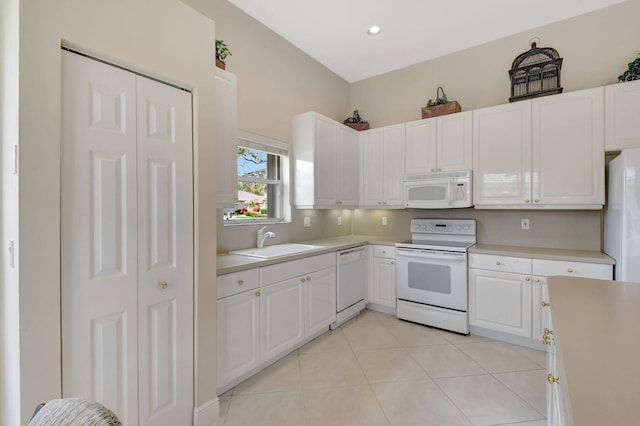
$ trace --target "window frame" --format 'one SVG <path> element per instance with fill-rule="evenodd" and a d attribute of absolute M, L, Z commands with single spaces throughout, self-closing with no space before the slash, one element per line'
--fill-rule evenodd
<path fill-rule="evenodd" d="M 280 179 L 266 179 L 247 177 L 240 177 L 238 171 L 236 173 L 238 182 L 251 182 L 267 184 L 276 184 L 279 189 L 277 192 L 275 209 L 278 217 L 272 217 L 248 219 L 228 220 L 223 219 L 223 226 L 230 226 L 264 224 L 291 223 L 290 186 L 289 145 L 284 142 L 275 139 L 245 131 L 239 130 L 238 133 L 236 147 L 242 147 L 260 151 L 279 156 L 280 175 Z M 228 212 L 229 209 L 223 209 L 223 215 Z M 270 197 L 268 202 L 273 203 L 272 197 Z M 235 160 L 237 163 L 237 153 Z"/>

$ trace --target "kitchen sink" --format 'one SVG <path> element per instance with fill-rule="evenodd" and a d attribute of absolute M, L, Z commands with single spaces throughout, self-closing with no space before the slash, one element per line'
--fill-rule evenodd
<path fill-rule="evenodd" d="M 288 243 L 286 244 L 281 244 L 257 248 L 238 250 L 231 251 L 228 253 L 258 258 L 267 259 L 295 254 L 311 250 L 323 248 L 319 246 L 304 244 Z"/>

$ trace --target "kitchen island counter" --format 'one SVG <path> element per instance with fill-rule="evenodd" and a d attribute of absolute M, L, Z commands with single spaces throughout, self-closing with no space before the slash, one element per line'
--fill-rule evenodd
<path fill-rule="evenodd" d="M 574 425 L 586 426 L 593 425 L 625 425 L 638 424 L 640 398 L 640 283 L 632 283 L 559 276 L 548 277 L 548 282 L 554 334 L 564 368 L 564 377 L 558 377 L 566 385 Z"/>

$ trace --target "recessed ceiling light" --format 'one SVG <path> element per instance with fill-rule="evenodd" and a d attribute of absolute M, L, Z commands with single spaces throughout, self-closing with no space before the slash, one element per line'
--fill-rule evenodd
<path fill-rule="evenodd" d="M 368 35 L 377 35 L 381 32 L 381 28 L 379 26 L 375 25 L 369 28 L 367 32 Z"/>

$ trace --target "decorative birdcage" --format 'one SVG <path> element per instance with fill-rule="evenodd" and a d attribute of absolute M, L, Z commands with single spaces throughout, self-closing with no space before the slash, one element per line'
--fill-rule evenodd
<path fill-rule="evenodd" d="M 531 41 L 531 49 L 517 56 L 513 62 L 512 67 L 509 73 L 511 80 L 511 93 L 510 102 L 517 101 L 540 96 L 562 93 L 561 80 L 561 68 L 563 60 L 555 49 L 548 47 L 538 49 L 536 41 Z"/>

